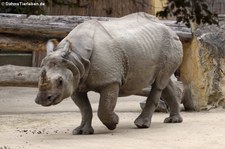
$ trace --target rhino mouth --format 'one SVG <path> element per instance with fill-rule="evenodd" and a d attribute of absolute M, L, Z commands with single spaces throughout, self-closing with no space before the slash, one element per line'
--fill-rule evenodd
<path fill-rule="evenodd" d="M 60 94 L 53 96 L 49 96 L 47 97 L 49 101 L 49 102 L 46 106 L 56 105 L 57 104 L 61 102 L 61 98 L 60 100 L 61 95 Z"/>
<path fill-rule="evenodd" d="M 35 101 L 36 103 L 46 107 L 53 105 L 55 105 L 61 102 L 62 100 L 61 99 L 61 95 L 59 94 L 55 95 L 50 95 L 45 98 L 44 99 L 39 96 L 40 97 L 37 97 Z"/>
<path fill-rule="evenodd" d="M 55 105 L 61 102 L 62 100 L 61 99 L 61 95 L 56 95 L 58 96 L 55 96 L 51 104 L 51 105 Z"/>

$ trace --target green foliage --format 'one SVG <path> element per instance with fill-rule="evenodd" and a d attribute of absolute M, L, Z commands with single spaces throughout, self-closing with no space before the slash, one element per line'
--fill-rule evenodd
<path fill-rule="evenodd" d="M 177 23 L 182 22 L 188 27 L 190 27 L 190 22 L 194 22 L 198 24 L 198 25 L 207 23 L 211 25 L 212 24 L 217 24 L 218 26 L 218 15 L 210 11 L 206 2 L 206 0 L 168 0 L 167 5 L 168 6 L 164 7 L 164 10 L 157 12 L 156 16 L 164 18 L 168 18 L 168 16 L 175 16 L 176 18 Z"/>

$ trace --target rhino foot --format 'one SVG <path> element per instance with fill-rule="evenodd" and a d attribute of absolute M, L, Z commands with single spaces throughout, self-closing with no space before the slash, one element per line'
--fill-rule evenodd
<path fill-rule="evenodd" d="M 180 115 L 176 115 L 172 116 L 165 118 L 164 123 L 180 123 L 184 120 L 183 119 Z"/>
<path fill-rule="evenodd" d="M 110 121 L 103 122 L 104 125 L 110 130 L 114 130 L 116 127 L 119 121 L 119 117 L 114 113 Z"/>
<path fill-rule="evenodd" d="M 85 126 L 80 126 L 74 129 L 72 133 L 73 135 L 77 135 L 81 134 L 85 135 L 92 134 L 94 133 L 94 129 L 90 126 L 83 125 Z"/>
<path fill-rule="evenodd" d="M 148 118 L 139 116 L 134 122 L 137 127 L 140 128 L 149 128 L 151 123 L 151 120 Z"/>

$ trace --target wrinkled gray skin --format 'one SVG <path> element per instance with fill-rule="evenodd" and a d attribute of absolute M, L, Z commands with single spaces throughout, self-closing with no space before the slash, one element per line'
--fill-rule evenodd
<path fill-rule="evenodd" d="M 171 82 L 170 77 L 175 71 L 181 63 L 183 55 L 181 42 L 176 34 L 167 27 L 159 22 L 155 17 L 144 13 L 136 13 L 110 21 L 88 21 L 79 25 L 68 34 L 53 50 L 42 62 L 42 74 L 39 81 L 39 91 L 35 102 L 44 106 L 48 106 L 57 104 L 66 98 L 70 96 L 81 111 L 82 119 L 80 126 L 73 130 L 73 134 L 92 134 L 94 131 L 91 125 L 92 121 L 92 109 L 87 94 L 88 91 L 94 91 L 100 93 L 100 99 L 98 111 L 98 116 L 104 125 L 111 130 L 115 129 L 119 121 L 119 118 L 114 111 L 118 96 L 126 96 L 134 94 L 150 84 L 153 87 L 147 99 L 145 107 L 134 123 L 139 128 L 147 128 L 150 126 L 152 115 L 158 104 L 163 89 L 170 96 L 166 98 L 170 111 L 170 116 L 163 122 L 170 123 L 183 122 L 179 112 L 179 105 L 173 93 L 173 83 L 167 83 Z"/>
<path fill-rule="evenodd" d="M 177 79 L 172 74 L 171 79 L 173 81 L 169 82 L 170 83 L 166 86 L 173 86 L 173 90 L 169 90 L 169 92 L 168 92 L 165 90 L 162 91 L 162 94 L 158 105 L 155 111 L 158 112 L 168 112 L 170 109 L 167 104 L 167 102 L 163 99 L 169 98 L 167 97 L 171 98 L 169 94 L 168 96 L 167 93 L 175 95 L 181 105 L 182 103 L 184 108 L 185 109 L 181 108 L 181 110 L 190 111 L 196 111 L 193 101 L 191 100 L 190 85 L 184 85 L 181 81 L 177 81 Z M 151 86 L 144 88 L 139 92 L 138 91 L 135 95 L 148 97 L 149 94 L 151 90 Z M 145 107 L 146 100 L 141 102 L 140 101 L 140 105 L 143 110 L 144 105 Z M 170 84 L 171 83 L 173 84 Z"/>

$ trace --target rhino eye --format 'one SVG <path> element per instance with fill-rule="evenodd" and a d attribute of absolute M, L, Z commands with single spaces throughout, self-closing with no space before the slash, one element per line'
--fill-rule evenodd
<path fill-rule="evenodd" d="M 63 78 L 61 77 L 60 76 L 57 80 L 57 85 L 58 87 L 62 86 L 63 82 Z"/>

